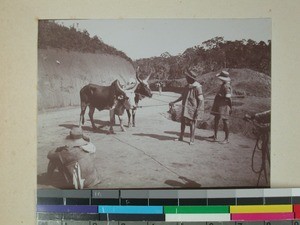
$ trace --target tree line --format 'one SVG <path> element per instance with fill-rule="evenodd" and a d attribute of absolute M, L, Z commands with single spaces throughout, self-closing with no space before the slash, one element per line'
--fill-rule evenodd
<path fill-rule="evenodd" d="M 87 53 L 87 52 L 92 53 L 99 53 L 115 55 L 119 56 L 125 59 L 132 63 L 132 61 L 124 52 L 120 51 L 113 47 L 106 44 L 97 36 L 91 37 L 87 30 L 80 31 L 76 29 L 74 25 L 70 27 L 66 27 L 62 25 L 55 23 L 55 21 L 45 20 L 40 20 L 38 24 L 38 48 L 45 49 L 49 47 L 54 48 L 63 49 L 71 51 L 75 51 Z"/>
<path fill-rule="evenodd" d="M 271 42 L 270 40 L 266 43 L 262 41 L 258 42 L 258 43 L 251 39 L 245 40 L 226 41 L 223 37 L 216 37 L 202 43 L 201 45 L 195 46 L 187 49 L 181 54 L 176 56 L 164 57 L 163 56 L 146 59 L 140 59 L 135 61 L 136 67 L 140 66 L 141 72 L 146 74 L 153 73 L 155 79 L 166 80 L 182 78 L 184 77 L 184 70 L 187 68 L 192 69 L 198 72 L 198 74 L 203 74 L 225 68 L 246 68 L 263 73 L 271 77 Z"/>

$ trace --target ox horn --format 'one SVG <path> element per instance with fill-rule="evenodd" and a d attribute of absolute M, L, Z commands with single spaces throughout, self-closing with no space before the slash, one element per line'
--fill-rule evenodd
<path fill-rule="evenodd" d="M 119 81 L 120 80 L 116 80 L 116 85 L 119 90 L 120 91 L 125 93 L 125 91 L 123 87 L 121 85 Z"/>
<path fill-rule="evenodd" d="M 138 65 L 136 72 L 136 77 L 138 81 L 138 82 L 142 83 L 142 80 L 139 78 L 138 74 L 139 68 L 139 67 Z"/>
<path fill-rule="evenodd" d="M 151 67 L 151 71 L 150 76 L 149 74 L 145 80 L 144 78 L 144 82 L 147 83 L 150 77 L 155 71 L 153 68 L 154 67 Z"/>
<path fill-rule="evenodd" d="M 143 80 L 146 84 L 147 83 L 151 75 L 151 73 L 147 78 Z"/>

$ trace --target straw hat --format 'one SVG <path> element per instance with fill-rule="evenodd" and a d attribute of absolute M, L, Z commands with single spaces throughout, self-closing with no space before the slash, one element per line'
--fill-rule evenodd
<path fill-rule="evenodd" d="M 194 80 L 196 80 L 197 74 L 193 71 L 188 70 L 190 69 L 186 69 L 185 74 L 187 76 L 193 79 Z"/>
<path fill-rule="evenodd" d="M 76 146 L 80 147 L 81 146 L 86 145 L 88 144 L 90 140 L 87 136 L 83 135 L 82 129 L 77 127 L 73 127 L 70 131 L 70 134 L 66 137 L 67 145 L 72 147 Z"/>
<path fill-rule="evenodd" d="M 223 81 L 227 82 L 231 81 L 230 76 L 229 78 L 229 73 L 226 71 L 221 71 L 220 73 L 216 74 L 216 77 Z"/>

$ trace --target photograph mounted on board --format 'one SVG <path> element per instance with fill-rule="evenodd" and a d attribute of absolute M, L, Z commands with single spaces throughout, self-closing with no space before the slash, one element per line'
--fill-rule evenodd
<path fill-rule="evenodd" d="M 271 19 L 118 19 L 114 20 L 38 20 L 38 116 L 37 139 L 37 188 L 81 189 L 184 188 L 211 188 L 270 187 L 270 150 L 271 84 Z"/>

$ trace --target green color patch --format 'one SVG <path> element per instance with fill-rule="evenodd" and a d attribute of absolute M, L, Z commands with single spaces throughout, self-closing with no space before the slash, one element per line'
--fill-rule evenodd
<path fill-rule="evenodd" d="M 164 213 L 167 214 L 172 214 L 187 213 L 185 214 L 194 213 L 229 213 L 229 206 L 164 206 Z"/>

